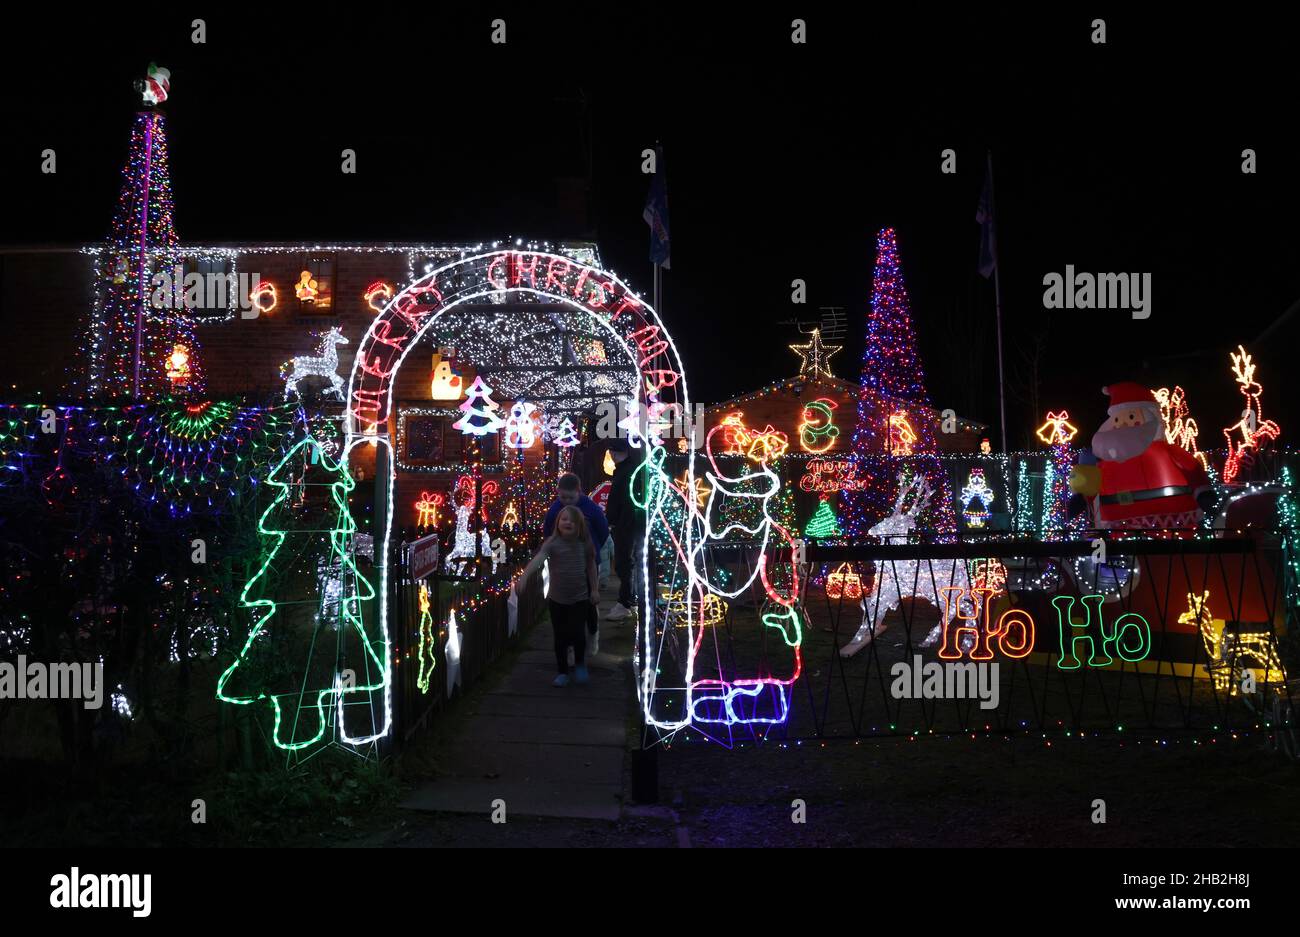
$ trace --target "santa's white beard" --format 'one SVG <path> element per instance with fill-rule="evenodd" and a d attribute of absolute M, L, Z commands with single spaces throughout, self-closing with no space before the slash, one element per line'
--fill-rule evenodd
<path fill-rule="evenodd" d="M 1139 456 L 1163 434 L 1161 424 L 1155 421 L 1133 426 L 1111 428 L 1104 426 L 1095 433 L 1091 445 L 1094 455 L 1105 461 L 1120 462 Z"/>

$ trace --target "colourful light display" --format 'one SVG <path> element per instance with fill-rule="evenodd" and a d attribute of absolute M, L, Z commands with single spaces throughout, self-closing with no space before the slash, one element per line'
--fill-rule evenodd
<path fill-rule="evenodd" d="M 386 644 L 372 640 L 363 617 L 363 604 L 375 598 L 374 589 L 354 565 L 351 541 L 357 531 L 346 498 L 356 485 L 344 464 L 332 461 L 311 437 L 298 442 L 270 472 L 265 481 L 278 492 L 258 521 L 258 532 L 269 540 L 259 569 L 248 581 L 241 592 L 240 603 L 255 619 L 242 650 L 218 680 L 216 695 L 222 702 L 245 706 L 265 701 L 274 713 L 272 741 L 278 748 L 295 752 L 318 744 L 332 725 L 340 741 L 350 741 L 344 722 L 344 700 L 386 691 L 388 672 Z M 294 688 L 280 692 L 260 683 L 262 673 L 271 672 L 264 662 L 244 674 L 246 662 L 276 652 L 264 636 L 279 611 L 279 604 L 270 594 L 279 578 L 272 569 L 287 559 L 280 556 L 290 532 L 286 511 L 300 466 L 310 466 L 334 478 L 329 484 L 335 512 L 334 526 L 329 532 L 329 547 L 343 581 L 339 597 L 337 629 L 356 638 L 361 652 L 351 669 L 352 677 L 344 680 L 338 656 L 331 656 L 325 667 L 330 673 L 326 687 L 308 687 L 312 661 L 303 662 L 303 677 L 293 681 Z M 240 674 L 250 685 L 235 691 L 230 682 Z M 304 718 L 314 711 L 315 730 L 309 723 L 299 734 Z M 332 721 L 326 710 L 338 703 L 337 723 Z M 317 631 L 332 627 L 329 622 L 317 620 Z M 284 709 L 291 708 L 292 717 L 286 726 Z"/>
<path fill-rule="evenodd" d="M 953 562 L 925 562 L 909 559 L 888 562 L 878 574 L 874 594 L 865 599 L 863 620 L 853 638 L 839 650 L 842 657 L 852 656 L 886 631 L 885 616 L 899 606 L 903 598 L 919 598 L 930 602 L 937 608 L 942 607 L 942 590 L 954 586 L 969 587 L 969 578 L 964 564 Z M 889 516 L 871 527 L 868 533 L 886 544 L 906 543 L 935 493 L 926 475 L 916 475 L 909 479 L 906 473 L 900 473 L 897 479 L 899 493 Z M 929 647 L 939 640 L 942 628 L 936 624 L 920 646 Z"/>
<path fill-rule="evenodd" d="M 852 568 L 850 564 L 846 562 L 840 564 L 836 569 L 827 575 L 825 587 L 825 593 L 828 598 L 835 599 L 846 599 L 854 601 L 861 599 L 863 594 L 861 578 Z"/>
<path fill-rule="evenodd" d="M 924 457 L 913 462 L 913 470 L 925 476 L 940 496 L 922 524 L 944 539 L 957 533 L 950 481 L 946 471 L 934 456 L 938 451 L 931 418 L 932 409 L 918 347 L 894 228 L 882 228 L 877 237 L 870 312 L 866 324 L 866 337 L 861 370 L 857 418 L 851 447 L 855 460 L 864 470 L 883 457 L 907 451 Z M 888 486 L 874 486 L 847 496 L 844 502 L 849 535 L 859 537 L 888 513 Z M 909 420 L 906 434 L 901 424 L 894 424 L 898 434 L 891 433 L 891 416 L 900 413 L 917 415 L 914 423 Z M 880 465 L 881 469 L 891 475 L 897 466 Z"/>
<path fill-rule="evenodd" d="M 87 389 L 91 396 L 130 394 L 147 400 L 167 396 L 172 390 L 165 362 L 176 345 L 182 345 L 191 353 L 189 391 L 203 393 L 204 382 L 192 320 L 183 310 L 168 304 L 155 308 L 150 297 L 150 283 L 155 265 L 163 264 L 157 252 L 177 247 L 165 115 L 154 110 L 137 113 L 132 130 L 129 153 L 108 242 L 95 267 L 98 283 L 91 315 L 86 356 L 89 363 Z"/>
<path fill-rule="evenodd" d="M 841 536 L 842 532 L 838 519 L 827 500 L 823 498 L 819 500 L 817 508 L 805 527 L 804 532 L 806 536 L 819 539 L 831 538 Z"/>
<path fill-rule="evenodd" d="M 1049 410 L 1044 422 L 1036 431 L 1036 435 L 1045 445 L 1067 445 L 1074 439 L 1078 432 L 1077 428 L 1068 422 L 1069 415 L 1067 411 L 1063 410 L 1058 413 Z"/>
<path fill-rule="evenodd" d="M 901 410 L 889 415 L 888 420 L 888 451 L 891 456 L 913 456 L 913 447 L 917 439 L 917 435 L 910 422 L 906 411 Z"/>
<path fill-rule="evenodd" d="M 827 398 L 819 398 L 803 406 L 801 421 L 798 427 L 801 449 L 812 454 L 823 454 L 834 446 L 840 430 L 833 424 L 833 411 L 838 407 L 835 402 Z"/>
<path fill-rule="evenodd" d="M 995 492 L 988 486 L 983 468 L 972 468 L 969 473 L 967 483 L 963 488 L 960 496 L 963 506 L 963 515 L 968 525 L 973 528 L 983 528 L 991 516 L 990 508 L 995 498 Z"/>
<path fill-rule="evenodd" d="M 316 356 L 297 356 L 281 367 L 281 376 L 285 384 L 285 394 L 286 400 L 291 394 L 299 393 L 298 385 L 300 381 L 309 378 L 320 378 L 329 382 L 329 388 L 324 391 L 342 401 L 344 394 L 343 379 L 337 373 L 339 360 L 336 346 L 349 344 L 338 327 L 333 327 L 321 335 Z"/>
<path fill-rule="evenodd" d="M 417 526 L 422 528 L 429 527 L 436 527 L 439 519 L 439 509 L 445 502 L 445 496 L 440 492 L 430 492 L 426 491 L 421 493 L 420 499 L 416 501 L 414 506 L 417 512 Z"/>
<path fill-rule="evenodd" d="M 500 407 L 491 398 L 492 389 L 488 386 L 481 376 L 477 376 L 466 392 L 466 400 L 458 406 L 464 415 L 452 425 L 465 435 L 481 436 L 497 432 L 504 427 L 505 422 L 497 412 Z"/>
<path fill-rule="evenodd" d="M 1166 442 L 1182 448 L 1195 457 L 1207 473 L 1210 469 L 1207 457 L 1199 451 L 1198 444 L 1199 427 L 1196 421 L 1191 417 L 1184 389 L 1180 386 L 1176 386 L 1171 390 L 1167 388 L 1160 388 L 1153 392 L 1159 408 L 1164 428 Z"/>
<path fill-rule="evenodd" d="M 1224 465 L 1223 480 L 1225 484 L 1235 484 L 1243 471 L 1247 471 L 1253 466 L 1258 449 L 1263 442 L 1277 439 L 1280 435 L 1280 426 L 1272 420 L 1264 420 L 1260 401 L 1262 386 L 1254 380 L 1255 365 L 1243 346 L 1239 345 L 1238 352 L 1230 354 L 1234 378 L 1245 401 L 1241 419 L 1236 423 L 1224 429 L 1223 434 L 1228 446 L 1228 454 Z"/>
<path fill-rule="evenodd" d="M 789 348 L 801 357 L 799 376 L 808 379 L 834 376 L 829 367 L 829 359 L 841 350 L 843 346 L 824 345 L 821 340 L 820 329 L 813 329 L 810 342 L 803 344 L 791 344 Z"/>

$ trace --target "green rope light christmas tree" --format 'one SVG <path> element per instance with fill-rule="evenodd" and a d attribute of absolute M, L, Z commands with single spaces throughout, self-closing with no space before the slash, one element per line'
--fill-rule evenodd
<path fill-rule="evenodd" d="M 265 702 L 274 713 L 273 745 L 293 753 L 319 744 L 332 727 L 336 740 L 350 741 L 343 722 L 346 706 L 361 705 L 373 714 L 387 687 L 387 646 L 367 632 L 363 606 L 375 598 L 374 588 L 355 566 L 351 544 L 357 529 L 346 499 L 356 485 L 343 462 L 333 462 L 313 437 L 299 441 L 271 471 L 265 481 L 278 492 L 259 520 L 258 531 L 268 542 L 260 567 L 244 586 L 240 602 L 256 619 L 237 658 L 218 679 L 217 698 L 226 704 L 249 705 Z M 328 539 L 327 570 L 337 569 L 337 580 L 320 585 L 321 535 Z M 332 504 L 314 504 L 307 490 L 328 485 Z M 295 523 L 299 514 L 307 519 L 332 517 L 332 528 Z M 305 644 L 307 658 L 295 671 L 289 657 Z M 332 655 L 319 646 L 332 635 L 335 641 Z M 326 482 L 307 482 L 307 476 L 324 474 Z"/>

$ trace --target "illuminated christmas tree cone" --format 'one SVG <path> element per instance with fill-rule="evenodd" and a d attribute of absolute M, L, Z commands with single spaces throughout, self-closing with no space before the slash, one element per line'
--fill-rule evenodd
<path fill-rule="evenodd" d="M 276 747 L 294 753 L 332 742 L 358 744 L 370 741 L 386 728 L 387 649 L 379 635 L 374 589 L 357 564 L 370 562 L 352 554 L 356 529 L 347 500 L 355 484 L 345 466 L 331 460 L 313 438 L 298 442 L 265 479 L 277 494 L 258 522 L 264 550 L 256 571 L 243 588 L 240 605 L 249 612 L 249 635 L 237 658 L 220 677 L 217 687 L 218 700 L 231 704 L 264 708 L 271 718 L 270 737 Z"/>

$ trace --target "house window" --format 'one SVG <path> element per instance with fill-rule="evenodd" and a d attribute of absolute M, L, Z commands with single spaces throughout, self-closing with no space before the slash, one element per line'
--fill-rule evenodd
<path fill-rule="evenodd" d="M 335 259 L 333 255 L 321 256 L 309 255 L 304 258 L 294 284 L 294 293 L 298 301 L 300 312 L 311 314 L 332 314 L 335 273 Z"/>
<path fill-rule="evenodd" d="M 224 258 L 187 258 L 183 265 L 183 276 L 184 304 L 188 313 L 196 318 L 215 317 L 225 317 L 237 303 L 239 298 L 231 294 L 235 286 L 231 281 L 232 261 Z"/>
<path fill-rule="evenodd" d="M 454 408 L 427 409 L 418 407 L 403 407 L 399 409 L 398 434 L 398 468 L 408 471 L 467 471 L 472 467 L 465 462 L 472 452 L 473 441 L 478 443 L 478 463 L 483 466 L 501 466 L 502 451 L 499 433 L 490 433 L 480 437 L 468 437 L 453 426 L 464 415 Z"/>

